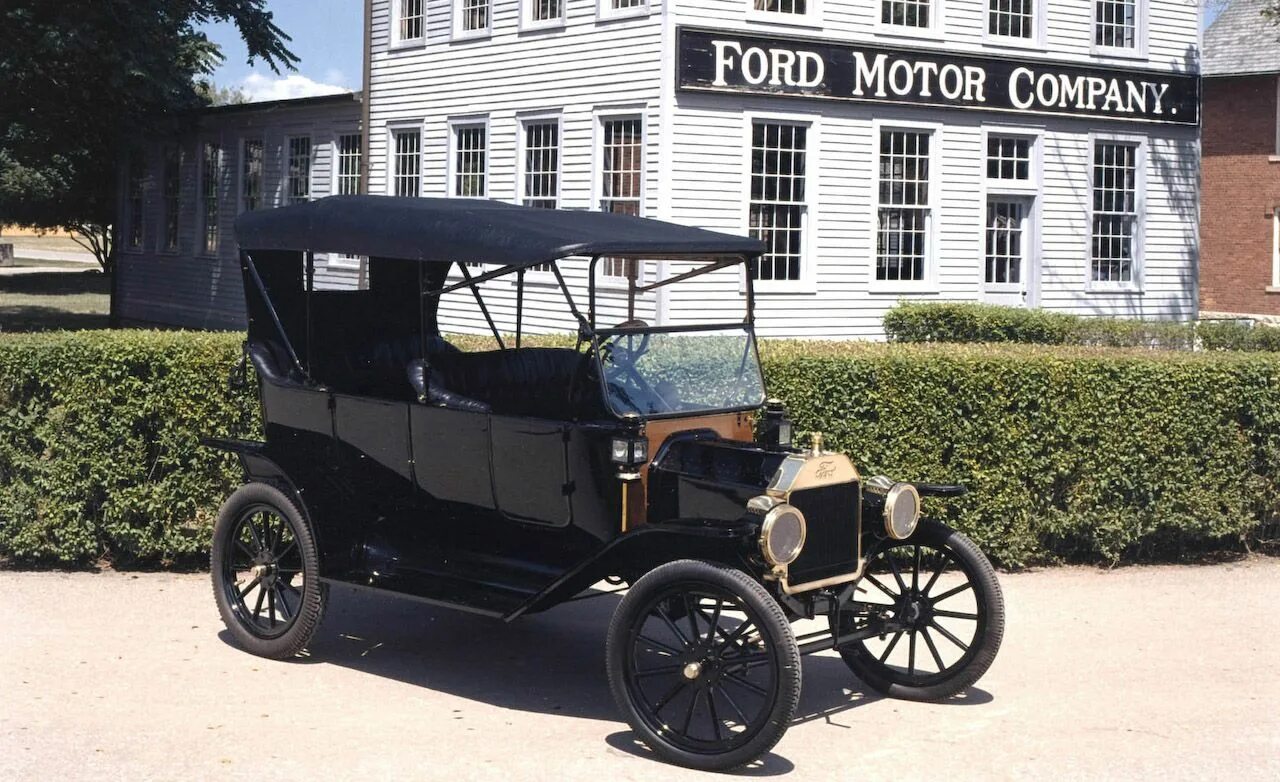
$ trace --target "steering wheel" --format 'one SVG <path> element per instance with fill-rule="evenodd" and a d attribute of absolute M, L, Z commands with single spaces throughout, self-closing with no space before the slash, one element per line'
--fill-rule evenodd
<path fill-rule="evenodd" d="M 601 350 L 607 360 L 605 380 L 620 398 L 641 413 L 655 412 L 669 406 L 666 399 L 653 389 L 636 367 L 636 363 L 647 351 L 651 337 L 649 333 L 637 334 L 614 334 Z M 614 328 L 647 328 L 648 324 L 642 320 L 632 319 L 619 324 Z"/>

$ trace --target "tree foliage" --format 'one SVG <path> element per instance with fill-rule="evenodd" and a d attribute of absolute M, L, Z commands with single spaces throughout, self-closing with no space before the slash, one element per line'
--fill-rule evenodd
<path fill-rule="evenodd" d="M 207 78 L 222 58 L 219 48 L 197 27 L 208 22 L 229 21 L 235 25 L 247 45 L 250 63 L 260 59 L 277 72 L 297 62 L 285 44 L 291 39 L 274 24 L 263 0 L 29 0 L 0 7 L 0 158 L 0 222 L 43 228 L 63 228 L 79 235 L 107 269 L 110 264 L 118 164 L 144 139 L 178 127 L 193 111 L 209 102 Z"/>

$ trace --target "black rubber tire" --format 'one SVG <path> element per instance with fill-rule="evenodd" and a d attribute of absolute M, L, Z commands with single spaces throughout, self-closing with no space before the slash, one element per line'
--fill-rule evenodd
<path fill-rule="evenodd" d="M 957 561 L 972 584 L 982 615 L 971 644 L 972 654 L 940 681 L 931 682 L 925 687 L 901 682 L 899 673 L 885 667 L 861 642 L 838 649 L 844 661 L 854 674 L 875 692 L 898 699 L 931 702 L 944 700 L 956 696 L 976 683 L 987 671 L 996 657 L 1002 641 L 1005 622 L 1005 612 L 1002 591 L 990 561 L 967 536 L 935 520 L 922 519 L 913 535 L 901 544 L 908 545 L 916 544 L 946 551 Z"/>
<path fill-rule="evenodd" d="M 682 766 L 707 771 L 725 771 L 737 768 L 756 760 L 771 750 L 787 730 L 798 706 L 801 684 L 800 654 L 789 623 L 781 607 L 759 582 L 740 570 L 700 560 L 679 560 L 658 567 L 644 575 L 630 587 L 614 614 L 608 632 L 606 650 L 607 673 L 612 693 L 619 710 L 641 740 L 664 760 Z M 775 656 L 775 686 L 772 706 L 747 742 L 729 751 L 719 753 L 693 752 L 676 746 L 653 730 L 639 714 L 625 677 L 633 628 L 643 622 L 653 601 L 673 585 L 695 587 L 701 585 L 728 592 L 742 601 L 763 636 L 767 634 L 767 646 Z"/>
<path fill-rule="evenodd" d="M 238 645 L 254 655 L 280 660 L 294 658 L 309 644 L 322 620 L 327 602 L 327 588 L 319 582 L 319 559 L 313 532 L 303 513 L 283 492 L 266 483 L 254 482 L 239 487 L 223 504 L 214 528 L 210 565 L 214 595 L 222 620 Z M 300 555 L 303 583 L 296 613 L 283 633 L 275 637 L 262 637 L 238 614 L 230 596 L 224 566 L 233 546 L 232 539 L 242 517 L 253 509 L 264 507 L 284 519 L 289 525 Z"/>

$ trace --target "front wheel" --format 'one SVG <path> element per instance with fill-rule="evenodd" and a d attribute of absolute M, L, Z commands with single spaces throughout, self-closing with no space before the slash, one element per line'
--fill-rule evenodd
<path fill-rule="evenodd" d="M 214 528 L 211 566 L 214 594 L 223 621 L 238 644 L 253 654 L 281 660 L 295 656 L 309 643 L 323 616 L 326 592 L 319 580 L 318 550 L 309 525 L 296 504 L 275 487 L 262 483 L 250 483 L 238 489 L 224 504 Z"/>
<path fill-rule="evenodd" d="M 697 560 L 680 560 L 656 568 L 634 583 L 616 610 L 609 629 L 606 649 L 608 678 L 617 705 L 638 736 L 659 756 L 670 762 L 702 770 L 725 771 L 752 762 L 770 750 L 785 732 L 797 707 L 800 689 L 800 654 L 783 610 L 758 582 L 740 570 Z"/>
<path fill-rule="evenodd" d="M 878 693 L 909 700 L 934 701 L 954 696 L 974 684 L 993 663 L 1002 641 L 1005 620 L 1003 595 L 990 562 L 968 537 L 938 522 L 925 519 L 907 541 L 888 541 L 871 551 L 862 579 L 856 584 L 851 598 L 841 605 L 830 621 L 836 637 L 880 626 L 885 632 L 837 647 L 844 661 L 857 677 Z"/>

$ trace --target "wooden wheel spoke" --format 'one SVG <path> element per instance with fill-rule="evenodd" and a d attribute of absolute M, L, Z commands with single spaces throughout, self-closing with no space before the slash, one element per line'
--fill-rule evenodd
<path fill-rule="evenodd" d="M 268 617 L 271 627 L 274 628 L 277 623 L 276 616 L 276 612 L 275 589 L 267 590 Z"/>
<path fill-rule="evenodd" d="M 709 645 L 714 641 L 719 625 L 719 621 L 722 609 L 722 602 L 717 599 L 712 616 L 708 621 L 709 623 L 708 632 L 704 642 Z"/>
<path fill-rule="evenodd" d="M 248 557 L 251 562 L 257 557 L 242 541 L 237 538 L 235 544 L 238 550 L 246 556 Z"/>
<path fill-rule="evenodd" d="M 936 664 L 940 674 L 946 668 L 938 651 L 929 633 L 928 628 L 922 628 L 921 633 L 924 639 L 928 649 Z"/>
<path fill-rule="evenodd" d="M 750 721 L 734 699 L 731 696 L 726 689 L 718 686 L 717 691 L 724 699 L 739 719 L 739 724 L 743 725 L 744 727 L 748 725 Z"/>
<path fill-rule="evenodd" d="M 732 682 L 749 691 L 761 697 L 768 697 L 767 691 L 763 688 L 751 682 L 749 682 L 733 673 L 725 672 L 723 681 Z"/>
<path fill-rule="evenodd" d="M 917 634 L 913 632 L 909 634 L 909 648 L 908 671 L 908 676 L 911 677 L 915 676 L 916 643 Z"/>
<path fill-rule="evenodd" d="M 634 675 L 638 678 L 647 678 L 660 675 L 667 675 L 680 672 L 684 666 L 683 664 L 675 664 L 634 671 Z"/>
<path fill-rule="evenodd" d="M 247 583 L 244 587 L 238 590 L 239 597 L 242 599 L 246 596 L 251 589 L 259 584 L 261 580 L 261 576 L 255 576 L 252 580 Z"/>
<path fill-rule="evenodd" d="M 772 660 L 771 656 L 765 653 L 759 653 L 722 658 L 725 664 L 725 671 L 741 672 L 749 670 L 756 667 L 767 664 Z"/>
<path fill-rule="evenodd" d="M 880 581 L 870 574 L 866 574 L 863 578 L 875 586 L 888 597 L 896 602 L 901 595 L 892 591 L 882 584 Z"/>
<path fill-rule="evenodd" d="M 296 540 L 291 540 L 285 547 L 276 557 L 277 561 L 281 561 L 290 553 L 295 549 L 297 544 Z"/>
<path fill-rule="evenodd" d="M 661 699 L 653 705 L 653 712 L 655 716 L 681 691 L 687 687 L 690 682 L 682 677 Z"/>
<path fill-rule="evenodd" d="M 939 551 L 939 561 L 934 572 L 921 591 L 923 595 L 927 596 L 942 574 L 950 557 L 945 551 Z"/>
<path fill-rule="evenodd" d="M 253 614 L 255 621 L 260 617 L 266 590 L 260 588 L 259 591 Z"/>
<path fill-rule="evenodd" d="M 691 604 L 690 597 L 690 593 L 683 593 L 682 599 L 686 614 L 691 630 L 691 638 L 696 642 L 701 639 L 701 633 L 697 621 L 695 607 L 697 603 L 696 598 Z"/>
<path fill-rule="evenodd" d="M 896 646 L 902 636 L 906 632 L 901 630 L 896 632 L 894 636 L 884 650 L 879 658 L 879 663 L 885 663 L 885 662 Z"/>
<path fill-rule="evenodd" d="M 938 631 L 942 635 L 954 644 L 964 651 L 968 651 L 969 646 L 961 641 L 953 634 L 937 623 L 932 621 L 930 626 Z"/>
<path fill-rule="evenodd" d="M 899 594 L 907 592 L 907 587 L 896 561 L 886 552 L 884 557 L 899 588 Z"/>
<path fill-rule="evenodd" d="M 913 558 L 912 581 L 911 588 L 914 593 L 919 588 L 919 578 L 921 563 L 921 547 L 915 544 L 914 549 Z"/>
<path fill-rule="evenodd" d="M 715 739 L 719 741 L 723 739 L 722 726 L 719 720 L 715 706 L 713 692 L 712 688 L 708 688 L 704 692 Z"/>
<path fill-rule="evenodd" d="M 979 617 L 977 613 L 959 612 L 953 611 L 936 610 L 932 613 L 936 617 L 941 617 L 976 621 Z"/>
<path fill-rule="evenodd" d="M 754 623 L 748 618 L 736 627 L 732 632 L 725 636 L 725 640 L 718 652 L 717 656 L 723 659 L 726 653 L 731 649 L 740 650 L 746 647 L 736 641 L 749 629 L 754 627 Z"/>
<path fill-rule="evenodd" d="M 654 607 L 654 612 L 660 619 L 671 631 L 674 636 L 688 649 L 691 645 L 689 640 L 684 634 L 676 625 L 674 621 L 668 616 L 664 608 L 659 605 Z"/>
<path fill-rule="evenodd" d="M 689 736 L 689 731 L 694 713 L 696 709 L 698 699 L 696 691 L 690 698 L 689 706 L 687 710 L 682 728 L 679 732 L 683 735 Z"/>
<path fill-rule="evenodd" d="M 289 607 L 283 591 L 280 589 L 279 581 L 271 586 L 279 603 L 280 613 L 286 621 L 290 620 L 293 615 L 293 610 Z"/>
<path fill-rule="evenodd" d="M 244 520 L 244 526 L 248 528 L 254 543 L 260 553 L 266 550 L 262 538 L 257 529 L 252 516 Z"/>
<path fill-rule="evenodd" d="M 637 643 L 642 642 L 656 648 L 658 650 L 664 651 L 673 655 L 679 655 L 684 652 L 655 639 L 642 635 L 637 635 L 636 639 Z"/>
<path fill-rule="evenodd" d="M 973 587 L 972 582 L 966 581 L 966 583 L 945 592 L 935 598 L 930 599 L 932 604 L 936 604 Z"/>

